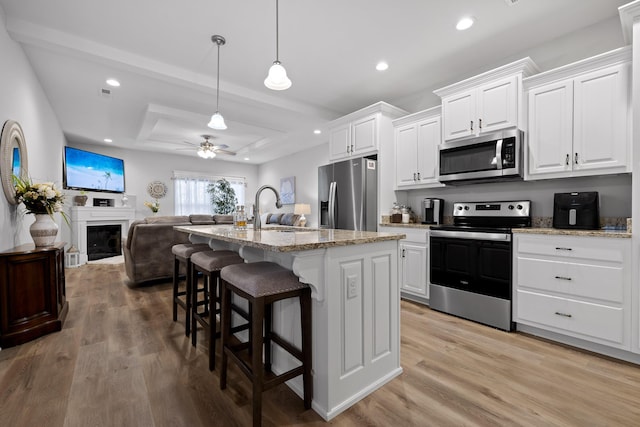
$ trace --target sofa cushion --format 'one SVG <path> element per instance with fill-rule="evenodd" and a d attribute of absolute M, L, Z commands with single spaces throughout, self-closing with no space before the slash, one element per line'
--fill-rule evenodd
<path fill-rule="evenodd" d="M 300 215 L 292 213 L 285 213 L 281 218 L 279 223 L 282 225 L 293 226 L 298 222 Z"/>
<path fill-rule="evenodd" d="M 216 224 L 233 224 L 233 215 L 225 215 L 217 214 L 213 216 Z"/>
<path fill-rule="evenodd" d="M 280 213 L 274 214 L 273 213 L 269 215 L 266 222 L 268 224 L 280 224 L 280 219 L 282 218 L 283 214 Z"/>
<path fill-rule="evenodd" d="M 148 224 L 190 224 L 189 217 L 187 216 L 155 216 L 153 217 L 146 217 L 144 221 Z"/>
<path fill-rule="evenodd" d="M 217 223 L 214 219 L 212 215 L 196 214 L 191 214 L 193 215 L 189 215 L 189 217 L 191 224 L 196 225 L 212 225 Z"/>

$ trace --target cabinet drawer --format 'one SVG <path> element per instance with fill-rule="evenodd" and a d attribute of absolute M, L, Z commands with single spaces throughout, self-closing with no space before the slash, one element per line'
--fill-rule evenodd
<path fill-rule="evenodd" d="M 577 238 L 573 237 L 560 238 L 548 236 L 527 236 L 525 237 L 519 237 L 519 241 L 517 249 L 518 254 L 533 254 L 572 259 L 576 258 L 610 262 L 615 262 L 622 263 L 624 259 L 624 254 L 625 246 L 617 240 L 613 239 L 582 237 Z"/>
<path fill-rule="evenodd" d="M 519 290 L 517 294 L 516 313 L 516 321 L 542 327 L 547 326 L 552 328 L 570 332 L 575 336 L 591 337 L 597 340 L 603 340 L 609 343 L 624 344 L 624 313 L 623 309 L 542 294 Z"/>
<path fill-rule="evenodd" d="M 598 265 L 562 262 L 530 258 L 519 256 L 517 260 L 517 276 L 516 280 L 517 286 L 562 293 L 580 297 L 591 298 L 619 303 L 623 303 L 624 285 L 624 272 L 621 264 L 613 267 Z"/>

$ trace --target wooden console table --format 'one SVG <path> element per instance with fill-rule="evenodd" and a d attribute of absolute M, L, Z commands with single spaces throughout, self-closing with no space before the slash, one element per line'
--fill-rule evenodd
<path fill-rule="evenodd" d="M 21 344 L 52 332 L 60 331 L 68 311 L 68 304 L 66 299 L 64 263 L 64 242 L 58 242 L 52 247 L 36 247 L 32 244 L 25 244 L 0 253 L 0 347 L 5 348 Z"/>

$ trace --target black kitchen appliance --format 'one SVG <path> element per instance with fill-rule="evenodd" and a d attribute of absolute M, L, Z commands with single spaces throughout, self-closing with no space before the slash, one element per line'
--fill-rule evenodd
<path fill-rule="evenodd" d="M 439 226 L 432 226 L 429 231 L 430 273 L 430 308 L 508 331 L 513 330 L 512 311 L 512 227 L 531 227 L 531 201 L 503 201 L 501 202 L 458 202 L 453 205 L 453 225 Z"/>
<path fill-rule="evenodd" d="M 422 224 L 443 224 L 443 216 L 444 200 L 437 198 L 425 198 L 422 203 L 423 217 Z"/>
<path fill-rule="evenodd" d="M 599 199 L 598 192 L 573 192 L 569 193 L 554 193 L 553 228 L 564 229 L 581 229 L 590 230 L 599 229 Z"/>

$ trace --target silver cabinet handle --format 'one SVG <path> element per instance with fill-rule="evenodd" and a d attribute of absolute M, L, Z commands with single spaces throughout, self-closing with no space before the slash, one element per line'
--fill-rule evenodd
<path fill-rule="evenodd" d="M 569 163 L 570 155 L 568 154 L 566 154 L 566 158 L 565 163 L 568 167 Z"/>
<path fill-rule="evenodd" d="M 470 122 L 470 130 L 473 131 L 473 123 L 474 123 L 472 119 Z"/>
<path fill-rule="evenodd" d="M 555 312 L 555 314 L 561 316 L 571 318 L 572 316 L 573 315 L 565 313 L 559 312 Z"/>
<path fill-rule="evenodd" d="M 479 121 L 479 129 L 482 129 L 482 119 L 479 119 L 478 123 Z"/>
<path fill-rule="evenodd" d="M 407 250 L 403 249 L 402 250 L 402 258 L 405 258 L 405 251 Z"/>
<path fill-rule="evenodd" d="M 351 144 L 351 153 L 355 152 L 354 151 L 354 146 L 355 145 Z"/>
<path fill-rule="evenodd" d="M 555 249 L 557 250 L 570 251 L 572 250 L 572 248 L 560 247 L 556 247 Z"/>
<path fill-rule="evenodd" d="M 420 173 L 419 171 L 417 174 L 417 179 L 418 181 L 421 180 Z"/>
<path fill-rule="evenodd" d="M 574 162 L 577 166 L 578 162 L 578 154 L 576 151 L 574 158 Z"/>
<path fill-rule="evenodd" d="M 572 279 L 573 278 L 561 276 L 555 276 L 556 279 L 571 281 Z"/>
<path fill-rule="evenodd" d="M 414 171 L 413 176 L 413 180 L 416 181 L 416 174 Z"/>

